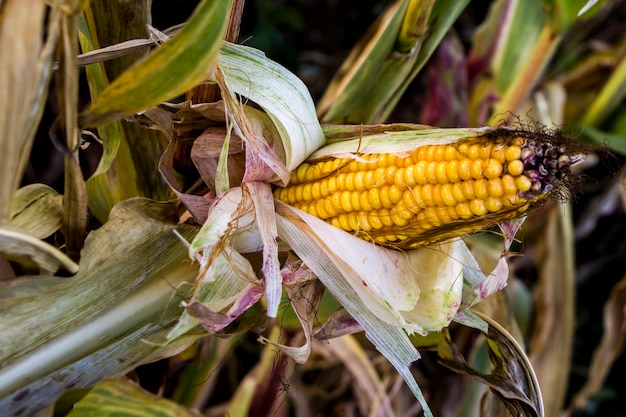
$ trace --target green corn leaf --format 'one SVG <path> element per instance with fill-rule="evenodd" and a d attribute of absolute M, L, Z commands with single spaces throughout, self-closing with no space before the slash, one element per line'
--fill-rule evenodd
<path fill-rule="evenodd" d="M 95 126 L 118 119 L 123 116 L 136 113 L 178 96 L 206 79 L 214 69 L 220 47 L 222 43 L 231 2 L 205 0 L 200 3 L 191 19 L 181 31 L 165 44 L 155 49 L 147 58 L 123 73 L 111 83 L 83 114 L 81 126 Z"/>
<path fill-rule="evenodd" d="M 364 36 L 348 58 L 339 72 L 340 76 L 333 81 L 318 105 L 318 114 L 322 114 L 324 122 L 341 123 L 346 122 L 367 124 L 384 122 L 412 81 L 421 70 L 447 32 L 469 2 L 446 0 L 428 1 L 414 0 L 394 3 Z"/>
<path fill-rule="evenodd" d="M 70 278 L 38 276 L 4 284 L 0 288 L 0 377 L 0 409 L 9 415 L 23 408 L 23 415 L 33 415 L 53 402 L 68 386 L 87 387 L 106 377 L 121 375 L 138 366 L 175 353 L 202 334 L 192 335 L 186 334 L 176 339 L 167 340 L 166 336 L 182 313 L 181 301 L 188 296 L 198 269 L 188 261 L 186 248 L 173 233 L 175 229 L 189 240 L 194 234 L 194 228 L 177 224 L 174 203 L 158 203 L 145 199 L 131 199 L 118 204 L 111 213 L 110 220 L 86 239 L 79 271 Z"/>
<path fill-rule="evenodd" d="M 202 415 L 197 411 L 188 409 L 172 401 L 157 396 L 144 390 L 130 381 L 122 380 L 108 380 L 100 383 L 96 386 L 80 401 L 73 408 L 67 417 L 81 417 L 88 416 L 111 417 L 199 417 Z"/>

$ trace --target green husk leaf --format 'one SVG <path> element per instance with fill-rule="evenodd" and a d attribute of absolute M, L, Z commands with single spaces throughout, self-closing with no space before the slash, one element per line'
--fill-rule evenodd
<path fill-rule="evenodd" d="M 214 69 L 219 49 L 222 43 L 231 2 L 203 0 L 198 6 L 192 17 L 183 29 L 169 41 L 157 48 L 145 59 L 123 73 L 110 84 L 82 115 L 82 126 L 94 126 L 118 119 L 125 115 L 134 114 L 180 95 L 207 78 Z"/>
<path fill-rule="evenodd" d="M 284 163 L 288 170 L 293 170 L 315 150 L 324 143 L 324 136 L 315 112 L 315 108 L 310 93 L 302 81 L 285 68 L 266 57 L 262 52 L 252 48 L 225 42 L 220 51 L 219 63 L 229 88 L 235 93 L 248 98 L 261 107 L 270 117 L 279 133 L 284 150 Z"/>
<path fill-rule="evenodd" d="M 367 337 L 376 347 L 392 364 L 403 378 L 424 409 L 425 416 L 433 416 L 427 405 L 420 388 L 410 371 L 408 365 L 421 357 L 401 327 L 392 325 L 375 314 L 371 313 L 371 307 L 354 288 L 347 275 L 351 270 L 350 266 L 336 257 L 330 252 L 324 250 L 322 242 L 309 231 L 309 226 L 286 212 L 282 213 L 279 209 L 277 220 L 279 236 L 288 243 L 298 255 L 319 278 L 350 314 L 357 319 L 365 331 Z"/>
<path fill-rule="evenodd" d="M 321 159 L 330 156 L 341 157 L 358 156 L 358 154 L 371 154 L 389 152 L 400 154 L 409 153 L 420 146 L 451 143 L 460 139 L 479 136 L 487 134 L 492 130 L 488 127 L 480 128 L 452 128 L 448 129 L 426 128 L 418 125 L 414 126 L 400 126 L 403 130 L 397 130 L 397 125 L 391 124 L 389 125 L 380 125 L 382 132 L 357 136 L 345 136 L 339 140 L 335 140 L 310 155 L 309 160 Z"/>

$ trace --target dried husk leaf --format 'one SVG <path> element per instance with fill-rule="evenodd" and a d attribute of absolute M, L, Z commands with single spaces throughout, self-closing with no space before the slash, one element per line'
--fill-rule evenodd
<path fill-rule="evenodd" d="M 616 360 L 623 351 L 626 340 L 624 330 L 626 322 L 626 276 L 613 287 L 610 297 L 604 307 L 604 331 L 600 343 L 594 352 L 589 367 L 589 373 L 588 378 L 584 385 L 575 395 L 565 416 L 575 415 L 576 411 L 588 408 L 587 404 L 592 401 L 592 397 L 600 392 Z"/>
<path fill-rule="evenodd" d="M 49 17 L 49 26 L 44 25 L 47 2 L 43 1 L 24 2 L 19 0 L 5 0 L 0 5 L 0 153 L 3 157 L 0 174 L 0 224 L 5 223 L 9 220 L 13 196 L 19 185 L 28 160 L 36 130 L 43 111 L 47 96 L 46 92 L 52 72 L 53 53 L 60 31 L 60 15 L 57 2 L 52 2 Z"/>
<path fill-rule="evenodd" d="M 42 239 L 47 237 L 58 230 L 62 223 L 62 215 L 63 211 L 62 202 L 63 197 L 50 187 L 43 184 L 32 184 L 21 188 L 17 191 L 12 202 L 11 213 L 11 227 L 21 230 L 36 238 Z"/>
<path fill-rule="evenodd" d="M 575 294 L 576 280 L 574 250 L 574 239 L 572 227 L 572 211 L 569 203 L 550 206 L 545 218 L 546 222 L 544 238 L 538 242 L 539 280 L 534 296 L 535 306 L 535 328 L 531 339 L 528 344 L 529 355 L 544 393 L 546 414 L 553 415 L 561 410 L 567 393 L 575 326 Z"/>

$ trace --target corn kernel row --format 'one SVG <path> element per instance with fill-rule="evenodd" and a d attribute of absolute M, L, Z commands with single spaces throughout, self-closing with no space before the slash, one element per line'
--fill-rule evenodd
<path fill-rule="evenodd" d="M 561 148 L 520 137 L 507 140 L 468 139 L 451 144 L 422 146 L 407 155 L 383 154 L 360 155 L 357 159 L 337 158 L 310 164 L 305 162 L 293 172 L 289 186 L 275 191 L 275 197 L 334 225 L 342 229 L 381 243 L 403 246 L 405 240 L 412 247 L 438 240 L 436 228 L 441 228 L 440 237 L 449 237 L 448 226 L 452 224 L 461 232 L 471 231 L 480 225 L 513 217 L 522 213 L 543 194 L 547 193 L 569 167 L 569 159 Z M 429 235 L 421 242 L 419 235 Z"/>

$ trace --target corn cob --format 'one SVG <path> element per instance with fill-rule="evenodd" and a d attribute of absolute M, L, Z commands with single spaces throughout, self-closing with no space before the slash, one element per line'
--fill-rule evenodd
<path fill-rule="evenodd" d="M 390 247 L 405 249 L 418 247 L 486 228 L 491 225 L 523 215 L 531 208 L 544 201 L 567 178 L 575 158 L 568 155 L 563 147 L 543 137 L 534 138 L 530 135 L 520 135 L 512 137 L 481 137 L 466 139 L 443 145 L 427 145 L 419 147 L 408 155 L 382 154 L 361 155 L 357 158 L 337 158 L 302 164 L 292 173 L 289 186 L 274 190 L 275 198 L 302 210 L 339 228 L 371 241 Z"/>

